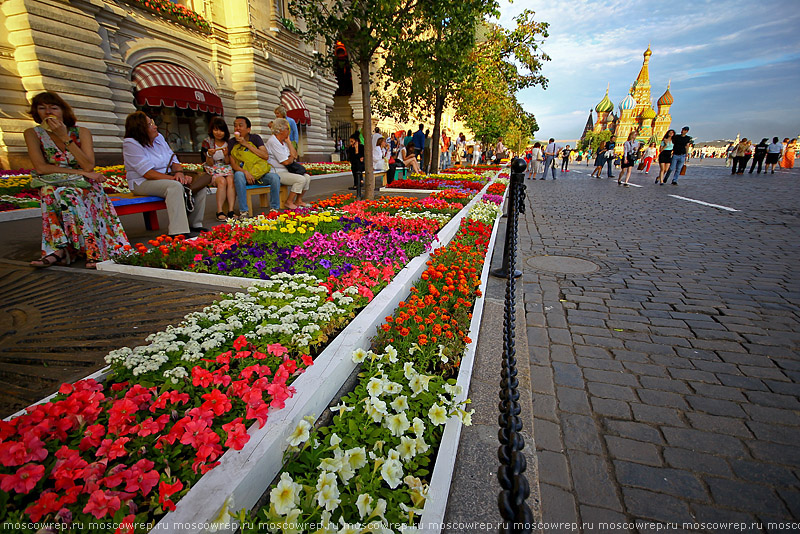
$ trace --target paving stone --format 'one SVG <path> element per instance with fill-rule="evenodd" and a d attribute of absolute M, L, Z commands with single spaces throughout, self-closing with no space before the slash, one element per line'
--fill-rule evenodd
<path fill-rule="evenodd" d="M 706 502 L 709 498 L 699 480 L 694 476 L 683 470 L 649 466 L 617 459 L 614 463 L 617 479 L 622 485 L 636 487 L 656 492 L 669 494 L 681 498 L 686 498 L 697 501 Z"/>
<path fill-rule="evenodd" d="M 624 368 L 638 376 L 668 377 L 666 368 L 657 365 L 634 362 L 624 362 Z"/>
<path fill-rule="evenodd" d="M 633 412 L 633 417 L 637 422 L 671 426 L 685 426 L 677 410 L 671 408 L 637 403 L 631 403 L 630 406 Z"/>
<path fill-rule="evenodd" d="M 556 485 L 569 490 L 572 486 L 566 457 L 563 453 L 559 453 L 551 451 L 542 450 L 537 452 L 539 480 L 544 483 Z"/>
<path fill-rule="evenodd" d="M 663 456 L 668 465 L 677 468 L 689 471 L 722 476 L 734 476 L 727 462 L 723 459 L 717 456 L 706 454 L 683 448 L 667 447 L 663 447 Z"/>
<path fill-rule="evenodd" d="M 636 401 L 638 400 L 632 389 L 628 387 L 596 382 L 589 382 L 586 386 L 592 396 L 596 397 L 614 399 L 629 401 Z"/>
<path fill-rule="evenodd" d="M 692 504 L 691 506 L 697 523 L 703 523 L 719 526 L 715 531 L 721 534 L 737 534 L 741 532 L 753 534 L 762 532 L 762 530 L 756 525 L 757 521 L 754 515 L 702 504 Z M 722 526 L 727 524 L 727 528 Z"/>
<path fill-rule="evenodd" d="M 671 446 L 687 448 L 699 452 L 706 452 L 734 457 L 743 457 L 747 454 L 743 445 L 739 439 L 730 436 L 726 436 L 694 429 L 677 428 L 669 427 L 662 427 L 661 429 L 667 441 Z"/>
<path fill-rule="evenodd" d="M 680 524 L 687 522 L 693 522 L 687 503 L 672 496 L 634 488 L 624 487 L 622 490 L 628 514 L 637 517 L 665 522 L 676 522 Z"/>
<path fill-rule="evenodd" d="M 616 419 L 631 419 L 631 412 L 627 402 L 617 400 L 592 397 L 591 404 L 595 413 L 608 417 Z"/>
<path fill-rule="evenodd" d="M 542 483 L 540 487 L 542 515 L 542 522 L 551 524 L 578 523 L 578 518 L 577 509 L 573 495 L 562 489 L 556 486 Z M 547 530 L 546 533 L 563 534 L 557 530 Z"/>
<path fill-rule="evenodd" d="M 800 443 L 800 428 L 779 424 L 766 423 L 754 421 L 751 421 L 746 424 L 759 440 L 787 444 L 796 444 Z"/>
<path fill-rule="evenodd" d="M 694 361 L 693 364 L 698 369 L 714 373 L 723 373 L 735 375 L 741 374 L 736 365 L 730 363 L 715 361 Z"/>
<path fill-rule="evenodd" d="M 642 388 L 638 388 L 636 391 L 640 399 L 643 403 L 658 406 L 681 409 L 685 411 L 688 407 L 682 396 L 676 393 L 646 389 Z"/>
<path fill-rule="evenodd" d="M 562 453 L 563 449 L 561 434 L 559 425 L 553 422 L 540 419 L 534 419 L 534 439 L 536 444 L 537 450 L 548 450 Z"/>
<path fill-rule="evenodd" d="M 632 533 L 633 531 L 624 527 L 630 524 L 625 515 L 611 510 L 591 506 L 581 505 L 580 510 L 582 523 L 587 523 L 593 525 L 591 530 L 585 530 L 586 532 L 597 531 L 602 532 L 612 530 L 616 533 Z"/>
<path fill-rule="evenodd" d="M 759 406 L 751 404 L 744 404 L 743 409 L 751 419 L 764 422 L 773 422 L 777 424 L 783 424 L 795 426 L 800 426 L 800 414 L 793 411 L 777 408 L 763 406 Z"/>
<path fill-rule="evenodd" d="M 574 345 L 574 352 L 576 356 L 598 359 L 610 359 L 611 355 L 609 351 L 601 347 L 582 345 Z"/>
<path fill-rule="evenodd" d="M 553 375 L 552 368 L 545 366 L 531 366 L 531 383 L 532 391 L 547 394 L 554 394 Z"/>
<path fill-rule="evenodd" d="M 550 359 L 554 362 L 559 362 L 563 363 L 574 364 L 575 360 L 573 352 L 571 346 L 565 345 L 550 345 Z"/>
<path fill-rule="evenodd" d="M 574 487 L 580 504 L 594 505 L 621 512 L 622 507 L 608 473 L 609 468 L 602 456 L 576 451 L 568 451 L 569 458 Z"/>
<path fill-rule="evenodd" d="M 572 338 L 570 333 L 568 329 L 553 328 L 549 328 L 548 333 L 551 343 L 566 345 L 572 345 Z"/>
<path fill-rule="evenodd" d="M 788 468 L 764 462 L 759 462 L 739 459 L 735 459 L 730 462 L 734 472 L 738 477 L 748 481 L 769 485 L 774 485 L 790 487 L 797 487 L 800 482 L 795 474 Z"/>
<path fill-rule="evenodd" d="M 632 362 L 633 363 L 638 363 L 647 364 L 651 363 L 650 357 L 645 353 L 623 350 L 614 349 L 613 352 L 615 358 L 626 363 Z"/>
<path fill-rule="evenodd" d="M 584 370 L 584 376 L 586 380 L 611 384 L 615 384 L 623 386 L 638 386 L 635 376 L 629 373 L 612 371 L 599 370 L 590 368 Z"/>
<path fill-rule="evenodd" d="M 640 378 L 640 382 L 643 388 L 654 390 L 658 390 L 683 394 L 687 394 L 692 393 L 686 384 L 679 380 L 656 377 L 644 376 Z"/>
<path fill-rule="evenodd" d="M 782 515 L 787 514 L 786 508 L 773 490 L 761 485 L 714 477 L 706 476 L 704 479 L 715 502 L 746 511 L 752 512 Z"/>
<path fill-rule="evenodd" d="M 610 337 L 592 336 L 583 336 L 584 344 L 589 345 L 612 349 L 620 349 L 624 348 L 624 344 L 621 340 Z"/>
<path fill-rule="evenodd" d="M 662 462 L 658 452 L 658 448 L 653 444 L 612 436 L 605 437 L 607 447 L 611 456 L 617 459 L 635 462 L 653 466 L 661 466 Z"/>
<path fill-rule="evenodd" d="M 795 467 L 800 467 L 800 457 L 797 453 L 797 449 L 796 445 L 786 445 L 777 443 L 749 440 L 747 444 L 752 453 L 753 457 L 757 459 Z"/>
<path fill-rule="evenodd" d="M 556 399 L 554 395 L 535 393 L 532 394 L 533 413 L 535 418 L 543 419 L 555 422 L 558 420 L 556 413 Z"/>
<path fill-rule="evenodd" d="M 609 359 L 592 358 L 576 356 L 576 363 L 583 368 L 588 368 L 612 371 L 623 371 L 624 369 L 623 364 L 617 361 Z"/>
<path fill-rule="evenodd" d="M 547 334 L 547 329 L 544 327 L 537 327 L 529 326 L 527 329 L 527 333 L 528 343 L 530 346 L 547 347 L 549 346 L 549 338 Z"/>
<path fill-rule="evenodd" d="M 731 401 L 715 399 L 698 396 L 687 396 L 686 399 L 693 409 L 699 411 L 715 415 L 738 417 L 743 417 L 744 413 L 740 405 Z"/>
<path fill-rule="evenodd" d="M 589 404 L 588 396 L 584 390 L 565 387 L 558 387 L 557 391 L 558 407 L 560 411 L 582 414 L 591 414 L 591 407 Z"/>
<path fill-rule="evenodd" d="M 580 369 L 577 365 L 560 362 L 553 362 L 554 380 L 557 385 L 567 386 L 577 388 L 584 388 L 584 381 Z"/>
<path fill-rule="evenodd" d="M 658 444 L 662 444 L 663 440 L 657 429 L 648 425 L 640 423 L 625 421 L 606 420 L 605 425 L 611 433 L 615 433 L 622 437 L 634 440 L 648 442 Z"/>
<path fill-rule="evenodd" d="M 568 449 L 583 451 L 595 454 L 600 454 L 603 452 L 596 426 L 591 416 L 575 414 L 564 413 L 560 414 L 561 427 L 563 431 L 564 446 Z"/>
<path fill-rule="evenodd" d="M 768 390 L 767 386 L 760 379 L 746 376 L 731 375 L 723 373 L 718 373 L 716 376 L 723 385 L 741 389 L 766 391 Z"/>
<path fill-rule="evenodd" d="M 750 402 L 755 404 L 791 410 L 800 410 L 800 400 L 794 396 L 758 391 L 749 391 L 745 393 Z"/>
<path fill-rule="evenodd" d="M 729 417 L 715 416 L 706 414 L 691 412 L 687 412 L 686 416 L 694 428 L 735 436 L 746 438 L 751 438 L 753 435 L 745 424 L 744 420 Z"/>

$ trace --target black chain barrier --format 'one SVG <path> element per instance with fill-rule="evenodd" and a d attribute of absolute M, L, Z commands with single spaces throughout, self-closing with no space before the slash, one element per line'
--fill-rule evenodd
<path fill-rule="evenodd" d="M 506 278 L 503 354 L 500 390 L 499 415 L 499 440 L 498 457 L 501 465 L 498 471 L 498 479 L 502 490 L 498 497 L 499 511 L 505 522 L 500 532 L 509 533 L 531 533 L 533 526 L 533 515 L 526 501 L 530 494 L 530 487 L 524 474 L 528 464 L 523 453 L 524 439 L 520 433 L 523 427 L 519 416 L 520 410 L 514 339 L 515 329 L 515 279 L 522 274 L 515 269 L 518 240 L 518 215 L 525 212 L 525 193 L 524 174 L 527 165 L 523 159 L 517 158 L 511 164 L 510 189 L 503 268 L 492 273 Z"/>

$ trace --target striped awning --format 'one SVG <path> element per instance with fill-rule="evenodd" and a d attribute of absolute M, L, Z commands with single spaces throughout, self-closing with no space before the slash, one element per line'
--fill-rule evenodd
<path fill-rule="evenodd" d="M 187 68 L 175 64 L 160 62 L 148 62 L 135 67 L 133 71 L 133 80 L 135 84 L 135 99 L 141 105 L 173 107 L 197 110 L 223 115 L 222 102 L 215 89 L 211 85 Z"/>
<path fill-rule="evenodd" d="M 287 111 L 287 116 L 292 118 L 299 124 L 311 125 L 311 117 L 308 109 L 300 97 L 291 91 L 284 91 L 281 96 L 281 102 Z"/>

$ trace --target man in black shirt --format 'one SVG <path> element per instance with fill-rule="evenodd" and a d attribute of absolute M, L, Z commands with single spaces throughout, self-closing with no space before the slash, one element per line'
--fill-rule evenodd
<path fill-rule="evenodd" d="M 670 173 L 675 172 L 672 181 L 672 185 L 677 185 L 679 176 L 682 169 L 685 165 L 688 147 L 692 145 L 692 138 L 687 135 L 690 127 L 684 126 L 681 130 L 681 134 L 673 137 L 673 149 L 670 167 L 666 173 L 664 179 L 664 183 L 669 179 Z"/>
<path fill-rule="evenodd" d="M 763 161 L 767 153 L 768 143 L 767 144 L 768 138 L 763 138 L 759 144 L 755 146 L 754 153 L 754 158 L 750 168 L 749 173 L 753 174 L 753 171 L 757 164 L 758 168 L 757 173 L 761 173 Z"/>
<path fill-rule="evenodd" d="M 616 136 L 612 136 L 610 141 L 606 142 L 605 147 L 605 156 L 608 167 L 607 168 L 607 172 L 608 178 L 614 178 L 613 172 L 613 168 L 615 157 L 615 144 Z"/>

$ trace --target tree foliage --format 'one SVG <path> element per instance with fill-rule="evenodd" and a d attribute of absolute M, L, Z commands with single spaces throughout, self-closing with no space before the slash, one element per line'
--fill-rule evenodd
<path fill-rule="evenodd" d="M 606 142 L 610 140 L 612 133 L 608 129 L 600 132 L 592 132 L 594 131 L 587 132 L 585 136 L 578 142 L 578 150 L 586 150 L 586 148 L 591 146 L 592 153 L 597 153 L 598 148 L 605 145 Z"/>
<path fill-rule="evenodd" d="M 407 121 L 410 115 L 434 117 L 433 142 L 431 146 L 432 172 L 438 172 L 439 156 L 439 144 L 442 114 L 445 106 L 456 98 L 459 87 L 472 75 L 476 28 L 487 14 L 497 14 L 497 0 L 438 0 L 434 2 L 422 2 L 418 5 L 414 22 L 405 38 L 400 40 L 385 56 L 385 62 L 380 74 L 387 81 L 377 101 L 381 112 Z"/>
<path fill-rule="evenodd" d="M 460 89 L 457 110 L 458 117 L 484 142 L 495 142 L 499 137 L 519 136 L 515 132 L 534 134 L 538 129 L 534 116 L 523 109 L 516 97 L 517 91 L 537 85 L 546 87 L 548 81 L 540 72 L 544 61 L 551 59 L 540 48 L 541 41 L 548 36 L 546 22 L 536 22 L 533 11 L 525 10 L 514 19 L 516 28 L 506 29 L 496 25 L 487 26 L 486 37 L 477 44 L 473 52 L 472 62 L 474 66 L 472 75 Z"/>
<path fill-rule="evenodd" d="M 371 66 L 377 52 L 390 49 L 403 38 L 403 25 L 396 22 L 413 17 L 418 4 L 418 0 L 382 0 L 378 2 L 363 0 L 290 0 L 289 5 L 290 13 L 303 23 L 296 25 L 291 21 L 283 20 L 284 25 L 301 36 L 306 42 L 313 43 L 321 39 L 327 51 L 320 56 L 319 65 L 329 65 L 338 40 L 345 45 L 351 63 L 357 66 L 360 73 L 364 123 L 362 127 L 365 139 L 369 139 L 372 121 L 371 94 Z M 365 152 L 365 194 L 369 199 L 374 197 L 373 147 L 368 146 Z"/>

